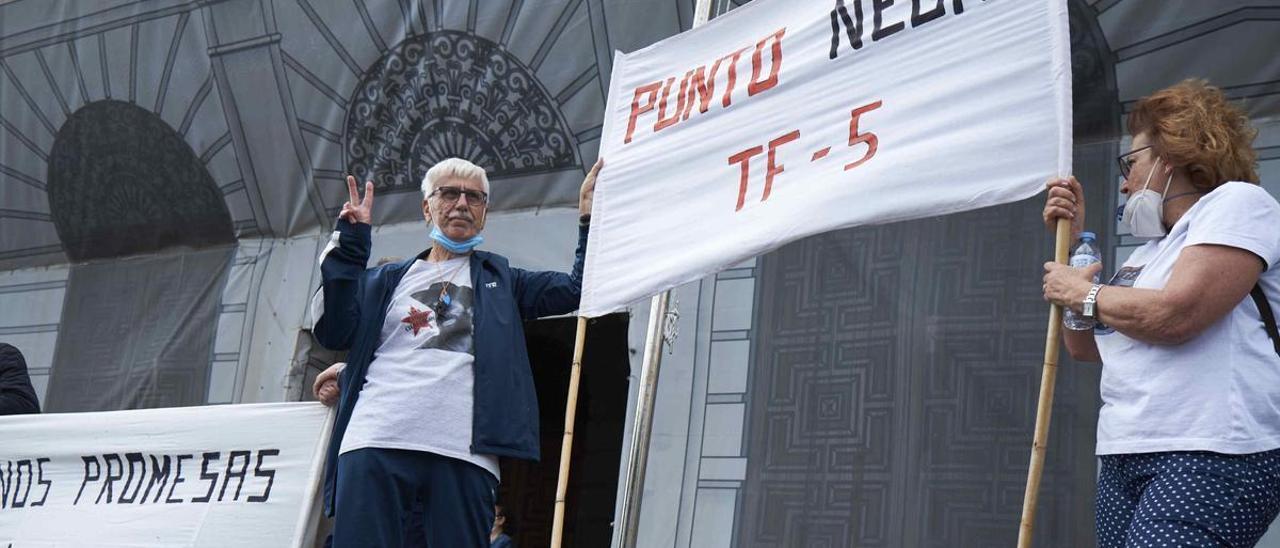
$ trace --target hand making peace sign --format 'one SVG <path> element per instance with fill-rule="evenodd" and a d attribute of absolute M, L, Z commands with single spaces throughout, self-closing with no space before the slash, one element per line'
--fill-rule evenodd
<path fill-rule="evenodd" d="M 374 184 L 370 181 L 365 183 L 364 199 L 360 198 L 355 177 L 348 175 L 347 182 L 349 193 L 349 200 L 343 206 L 338 219 L 344 219 L 352 223 L 360 223 L 371 224 L 374 192 Z"/>

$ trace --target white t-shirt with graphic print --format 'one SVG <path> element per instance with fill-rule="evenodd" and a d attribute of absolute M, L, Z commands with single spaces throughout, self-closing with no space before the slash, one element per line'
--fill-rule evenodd
<path fill-rule="evenodd" d="M 473 423 L 474 348 L 472 336 L 474 295 L 470 279 L 469 258 L 463 257 L 442 262 L 415 261 L 396 287 L 382 327 L 379 343 L 367 372 L 365 382 L 342 441 L 340 453 L 371 447 L 423 451 L 472 462 L 500 478 L 498 458 L 494 456 L 473 454 L 470 449 Z"/>
<path fill-rule="evenodd" d="M 1098 421 L 1096 454 L 1113 454 L 1200 450 L 1232 454 L 1245 454 L 1280 448 L 1280 362 L 1253 300 L 1247 295 L 1232 311 L 1191 340 L 1181 345 L 1157 345 L 1139 341 L 1103 325 L 1094 329 L 1095 340 L 1102 359 L 1101 395 L 1103 402 Z M 1214 244 L 1247 250 L 1266 262 L 1260 283 L 1273 309 L 1280 312 L 1280 268 L 1273 268 L 1280 259 L 1280 204 L 1258 185 L 1232 181 L 1213 190 L 1193 205 L 1164 238 L 1154 240 L 1135 250 L 1109 284 L 1154 289 L 1164 288 L 1181 251 L 1191 245 Z M 1106 288 L 1098 299 L 1105 310 Z"/>

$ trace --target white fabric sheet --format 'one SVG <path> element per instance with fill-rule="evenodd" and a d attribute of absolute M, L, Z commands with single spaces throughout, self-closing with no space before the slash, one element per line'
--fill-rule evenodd
<path fill-rule="evenodd" d="M 153 409 L 129 411 L 0 417 L 0 546 L 27 547 L 144 546 L 151 547 L 300 546 L 311 528 L 309 521 L 317 495 L 329 427 L 330 410 L 315 402 Z"/>
<path fill-rule="evenodd" d="M 606 162 L 596 192 L 581 314 L 594 317 L 621 309 L 630 302 L 717 271 L 800 238 L 839 228 L 941 215 L 1029 198 L 1041 190 L 1045 179 L 1068 172 L 1071 159 L 1071 82 L 1066 7 L 1064 0 L 980 2 L 899 2 L 879 10 L 872 1 L 810 2 L 764 0 L 742 7 L 704 26 L 615 59 L 601 147 Z"/>

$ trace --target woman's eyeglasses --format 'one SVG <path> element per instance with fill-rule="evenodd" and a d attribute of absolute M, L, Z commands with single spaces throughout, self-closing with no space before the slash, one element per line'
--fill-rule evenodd
<path fill-rule="evenodd" d="M 1142 151 L 1152 148 L 1153 146 L 1149 145 L 1141 148 L 1130 151 L 1117 157 L 1117 158 L 1122 176 L 1126 179 L 1129 177 L 1130 169 L 1137 160 L 1133 156 Z"/>

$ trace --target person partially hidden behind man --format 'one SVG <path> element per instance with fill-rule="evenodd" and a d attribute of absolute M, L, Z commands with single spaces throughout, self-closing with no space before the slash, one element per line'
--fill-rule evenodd
<path fill-rule="evenodd" d="M 29 377 L 25 360 L 21 352 L 12 345 L 0 343 L 0 416 L 40 413 L 39 402 Z"/>
<path fill-rule="evenodd" d="M 366 269 L 371 248 L 373 187 L 369 182 L 361 200 L 354 178 L 348 178 L 349 202 L 343 206 L 333 237 L 321 256 L 322 285 L 313 302 L 314 333 L 321 344 L 333 350 L 349 350 L 345 367 L 335 365 L 318 376 L 314 389 L 322 403 L 339 406 L 330 442 L 326 478 L 326 510 L 336 518 L 332 541 L 335 548 L 422 546 L 433 548 L 490 548 L 500 457 L 536 460 L 539 456 L 537 403 L 521 320 L 568 313 L 578 307 L 594 181 L 602 163 L 591 169 L 580 190 L 580 216 L 575 262 L 570 272 L 530 271 L 513 267 L 500 255 L 474 249 L 481 241 L 490 196 L 486 171 L 465 159 L 445 159 L 429 170 L 422 185 L 424 217 L 431 232 L 422 236 L 428 247 L 414 258 Z"/>
<path fill-rule="evenodd" d="M 495 504 L 495 519 L 490 534 L 490 548 L 517 548 L 511 536 L 516 534 L 517 523 L 513 514 L 502 504 Z"/>

